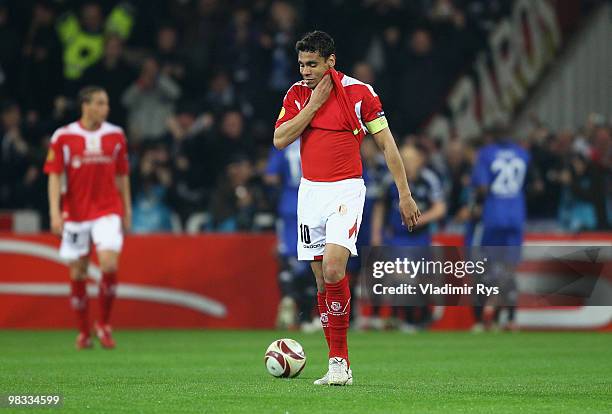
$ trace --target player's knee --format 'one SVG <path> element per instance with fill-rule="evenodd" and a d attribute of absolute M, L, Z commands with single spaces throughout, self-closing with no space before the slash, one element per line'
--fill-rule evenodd
<path fill-rule="evenodd" d="M 339 281 L 343 278 L 345 274 L 345 270 L 339 260 L 332 260 L 327 261 L 323 263 L 323 274 L 325 282 L 330 283 L 335 283 Z"/>
<path fill-rule="evenodd" d="M 85 280 L 87 276 L 87 266 L 85 265 L 86 266 L 79 264 L 75 264 L 70 266 L 70 276 L 72 280 Z"/>

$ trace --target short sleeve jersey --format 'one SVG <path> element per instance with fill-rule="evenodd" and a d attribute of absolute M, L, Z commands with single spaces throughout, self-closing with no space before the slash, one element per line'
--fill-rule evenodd
<path fill-rule="evenodd" d="M 523 226 L 526 218 L 526 211 L 524 190 L 526 175 L 530 159 L 529 154 L 522 148 L 508 140 L 488 145 L 480 149 L 472 175 L 472 184 L 474 188 L 484 187 L 488 189 L 483 209 L 483 224 L 488 227 L 519 228 Z"/>
<path fill-rule="evenodd" d="M 318 110 L 316 115 L 301 135 L 301 159 L 304 178 L 313 181 L 333 182 L 351 178 L 357 178 L 362 176 L 362 164 L 360 154 L 360 147 L 364 134 L 355 135 L 351 131 L 343 130 L 340 126 L 343 118 L 336 94 L 332 92 L 324 105 Z M 380 99 L 371 86 L 351 77 L 340 73 L 340 80 L 354 110 L 363 132 L 373 134 L 379 132 L 388 126 L 382 107 Z M 288 91 L 284 98 L 282 107 L 275 128 L 279 127 L 284 123 L 294 118 L 306 105 L 310 98 L 312 91 L 305 82 L 301 81 L 294 84 Z"/>
<path fill-rule="evenodd" d="M 123 206 L 115 179 L 117 175 L 125 175 L 129 173 L 126 138 L 121 128 L 112 124 L 105 122 L 97 130 L 91 131 L 86 129 L 77 121 L 56 130 L 52 137 L 50 146 L 44 168 L 45 173 L 65 174 L 65 184 L 62 195 L 62 212 L 66 221 L 80 222 L 90 220 L 110 214 L 123 215 Z"/>

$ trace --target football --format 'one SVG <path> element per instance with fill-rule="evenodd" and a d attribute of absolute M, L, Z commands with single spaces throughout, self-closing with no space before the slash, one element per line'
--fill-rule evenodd
<path fill-rule="evenodd" d="M 285 338 L 276 340 L 270 344 L 265 353 L 264 362 L 267 370 L 272 376 L 277 377 L 290 378 L 297 377 L 303 369 L 306 363 L 306 355 L 300 343 L 292 339 Z"/>

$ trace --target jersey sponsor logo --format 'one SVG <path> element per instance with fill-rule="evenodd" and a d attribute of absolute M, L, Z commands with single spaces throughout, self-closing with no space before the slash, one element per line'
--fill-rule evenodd
<path fill-rule="evenodd" d="M 303 244 L 303 248 L 307 249 L 311 249 L 325 247 L 325 243 L 318 243 L 316 244 Z"/>
<path fill-rule="evenodd" d="M 113 162 L 113 158 L 110 156 L 99 154 L 97 155 L 85 155 L 82 160 L 83 164 L 109 164 Z"/>
<path fill-rule="evenodd" d="M 76 155 L 72 159 L 71 164 L 72 168 L 77 169 L 86 164 L 109 164 L 113 162 L 113 158 L 105 155 L 86 155 L 83 157 Z"/>
<path fill-rule="evenodd" d="M 286 112 L 286 111 L 284 107 L 281 108 L 278 118 L 276 119 L 279 120 L 283 118 Z"/>

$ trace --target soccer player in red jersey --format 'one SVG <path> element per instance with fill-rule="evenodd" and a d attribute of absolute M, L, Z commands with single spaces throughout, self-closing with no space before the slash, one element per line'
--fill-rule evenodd
<path fill-rule="evenodd" d="M 99 287 L 100 318 L 94 325 L 95 332 L 104 348 L 111 349 L 115 346 L 109 321 L 112 305 L 116 294 L 118 261 L 123 242 L 123 231 L 129 230 L 131 223 L 131 201 L 126 139 L 122 129 L 106 121 L 109 111 L 109 99 L 105 90 L 99 87 L 91 86 L 81 90 L 79 94 L 81 118 L 77 121 L 60 128 L 53 134 L 44 169 L 49 176 L 48 189 L 51 229 L 54 234 L 61 235 L 60 257 L 68 262 L 71 280 L 70 304 L 77 314 L 79 331 L 76 343 L 77 349 L 92 348 L 88 312 L 88 301 L 86 285 L 88 263 L 91 243 L 95 244 L 102 275 Z"/>
<path fill-rule="evenodd" d="M 350 291 L 345 272 L 349 255 L 358 255 L 355 244 L 361 221 L 365 195 L 360 154 L 360 145 L 364 136 L 371 133 L 382 151 L 399 193 L 399 208 L 403 222 L 410 230 L 417 224 L 420 213 L 410 191 L 403 164 L 394 139 L 389 129 L 379 97 L 370 86 L 335 70 L 336 59 L 334 41 L 326 32 L 315 31 L 305 35 L 296 45 L 299 67 L 303 80 L 296 83 L 288 90 L 275 126 L 274 141 L 275 148 L 282 149 L 301 137 L 301 158 L 303 173 L 298 195 L 298 260 L 310 260 L 318 288 L 318 306 L 329 351 L 329 368 L 327 374 L 314 384 L 351 385 L 353 380 L 348 355 L 347 337 L 350 309 Z"/>

